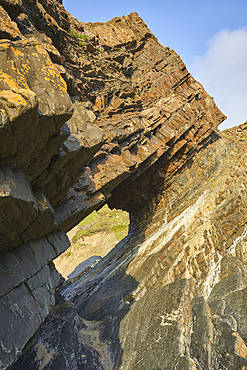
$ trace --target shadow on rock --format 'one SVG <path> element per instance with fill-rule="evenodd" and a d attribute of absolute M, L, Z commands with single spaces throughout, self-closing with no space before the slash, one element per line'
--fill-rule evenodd
<path fill-rule="evenodd" d="M 21 356 L 11 370 L 36 370 L 76 369 L 81 370 L 85 369 L 96 370 L 117 368 L 121 360 L 122 350 L 119 337 L 120 323 L 129 311 L 132 303 L 131 292 L 137 287 L 138 282 L 130 276 L 125 274 L 126 269 L 135 253 L 129 249 L 129 244 L 124 242 L 125 238 L 102 260 L 91 270 L 75 283 L 61 288 L 57 298 L 58 302 L 32 339 L 28 343 Z"/>

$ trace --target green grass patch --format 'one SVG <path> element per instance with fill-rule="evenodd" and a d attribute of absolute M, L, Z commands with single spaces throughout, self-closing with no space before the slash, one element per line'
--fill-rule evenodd
<path fill-rule="evenodd" d="M 108 206 L 106 205 L 97 212 L 94 212 L 87 217 L 79 224 L 80 228 L 77 234 L 73 238 L 75 242 L 82 237 L 91 235 L 100 232 L 108 231 L 109 232 L 114 232 L 118 240 L 120 240 L 125 237 L 128 233 L 129 221 L 129 217 L 128 213 L 123 211 L 114 209 L 115 210 L 110 210 Z"/>
<path fill-rule="evenodd" d="M 81 39 L 85 41 L 86 42 L 90 41 L 89 40 L 89 36 L 84 32 L 79 31 L 74 29 L 75 28 L 70 28 L 69 30 L 70 36 L 74 39 Z"/>
<path fill-rule="evenodd" d="M 79 46 L 83 48 L 85 47 L 85 45 L 83 41 L 79 41 Z"/>
<path fill-rule="evenodd" d="M 128 231 L 128 226 L 127 224 L 127 228 L 125 224 L 117 224 L 119 225 L 112 226 L 111 229 L 115 234 L 119 241 L 120 240 L 122 239 L 127 235 Z"/>

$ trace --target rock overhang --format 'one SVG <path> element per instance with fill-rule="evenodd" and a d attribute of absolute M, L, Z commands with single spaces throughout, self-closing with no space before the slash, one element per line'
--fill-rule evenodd
<path fill-rule="evenodd" d="M 0 222 L 2 226 L 0 246 L 2 251 L 3 271 L 2 278 L 11 276 L 12 267 L 21 265 L 16 280 L 12 281 L 1 303 L 6 310 L 6 298 L 22 311 L 24 303 L 18 298 L 21 294 L 34 305 L 38 320 L 32 323 L 20 342 L 17 333 L 10 333 L 5 344 L 6 351 L 1 356 L 4 368 L 16 359 L 13 348 L 8 344 L 13 341 L 19 352 L 45 317 L 54 303 L 55 290 L 60 280 L 51 263 L 52 259 L 68 247 L 68 242 L 64 234 L 90 213 L 106 204 L 129 210 L 132 214 L 132 230 L 140 224 L 140 235 L 130 235 L 136 242 L 146 234 L 140 219 L 145 212 L 140 212 L 141 206 L 149 207 L 151 200 L 172 184 L 195 155 L 216 140 L 215 130 L 225 117 L 202 87 L 188 72 L 180 57 L 171 49 L 162 47 L 138 15 L 134 13 L 122 18 L 115 18 L 105 24 L 80 23 L 65 11 L 61 3 L 44 1 L 33 3 L 31 7 L 28 1 L 16 1 L 17 12 L 10 11 L 12 22 L 3 8 L 5 34 L 0 43 L 0 119 L 0 148 L 1 205 Z M 29 256 L 36 253 L 41 253 L 33 264 L 33 272 L 27 276 L 23 273 L 28 266 Z M 80 37 L 72 37 L 69 27 L 88 34 L 88 41 L 82 45 Z M 129 286 L 135 292 L 139 285 L 136 278 L 129 278 Z M 126 304 L 134 299 L 131 290 L 126 293 Z M 47 296 L 47 305 L 42 305 L 41 292 Z M 42 253 L 42 249 L 49 251 L 47 261 Z M 176 234 L 177 240 L 182 235 Z"/>

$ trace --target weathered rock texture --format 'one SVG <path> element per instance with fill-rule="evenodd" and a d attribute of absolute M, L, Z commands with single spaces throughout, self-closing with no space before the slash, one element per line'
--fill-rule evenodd
<path fill-rule="evenodd" d="M 245 293 L 247 282 L 246 262 L 247 218 L 246 189 L 246 156 L 244 144 L 222 137 L 216 128 L 225 118 L 212 99 L 189 73 L 181 59 L 172 49 L 162 47 L 136 13 L 106 23 L 86 24 L 78 21 L 65 11 L 60 1 L 0 0 L 0 143 L 0 223 L 1 227 L 0 248 L 0 367 L 5 370 L 14 363 L 13 369 L 154 369 L 245 369 L 247 350 L 246 304 Z M 61 280 L 51 261 L 70 246 L 65 233 L 91 212 L 106 204 L 129 211 L 131 219 L 129 235 L 90 271 L 86 270 L 77 282 L 62 287 L 57 294 L 57 304 L 54 308 L 56 290 Z"/>
<path fill-rule="evenodd" d="M 33 360 L 35 365 L 29 368 L 39 369 L 38 362 L 47 359 L 41 349 L 45 348 L 51 354 L 46 369 L 57 369 L 58 364 L 62 368 L 115 369 L 242 369 L 247 366 L 246 331 L 246 306 L 245 293 L 247 285 L 246 256 L 247 233 L 246 228 L 246 149 L 213 133 L 211 139 L 203 149 L 192 158 L 174 178 L 170 186 L 151 196 L 141 210 L 131 214 L 132 225 L 128 236 L 122 241 L 100 262 L 77 282 L 61 289 L 59 303 L 37 333 L 36 340 L 15 366 L 25 368 Z"/>

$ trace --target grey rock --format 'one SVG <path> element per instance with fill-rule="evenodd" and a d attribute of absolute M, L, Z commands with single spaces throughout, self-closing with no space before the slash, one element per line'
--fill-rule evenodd
<path fill-rule="evenodd" d="M 0 44 L 0 252 L 0 369 L 10 367 L 26 346 L 14 369 L 136 369 L 241 370 L 247 366 L 246 297 L 247 281 L 246 234 L 247 213 L 246 186 L 246 148 L 223 138 L 215 130 L 225 117 L 199 83 L 194 80 L 177 54 L 168 48 L 163 48 L 136 13 L 109 21 L 107 25 L 78 22 L 65 11 L 60 2 L 46 1 L 38 2 L 0 0 L 13 19 L 18 15 L 18 27 L 1 7 Z M 56 292 L 62 280 L 51 261 L 68 248 L 69 242 L 64 233 L 104 203 L 130 211 L 130 234 L 94 266 L 88 261 Z M 67 31 L 69 25 L 90 32 L 88 48 L 79 50 L 78 43 Z M 106 46 L 102 54 L 95 49 L 100 39 Z M 89 49 L 95 60 L 82 60 Z M 73 46 L 80 55 L 76 60 L 70 54 Z"/>
<path fill-rule="evenodd" d="M 46 265 L 34 276 L 11 291 L 0 299 L 0 312 L 1 322 L 0 341 L 1 345 L 0 347 L 1 369 L 6 369 L 21 352 L 28 340 L 36 331 L 45 318 L 49 313 L 51 308 L 55 303 L 55 290 L 60 280 L 60 276 L 57 272 L 55 277 L 53 265 L 50 267 Z"/>
<path fill-rule="evenodd" d="M 1 209 L 0 213 L 1 233 L 0 249 L 1 251 L 14 248 L 23 242 L 22 237 L 21 237 L 23 233 L 37 217 L 38 213 L 38 207 L 36 199 L 24 173 L 17 171 L 12 171 L 8 166 L 0 168 L 0 195 L 1 193 L 0 204 Z"/>
<path fill-rule="evenodd" d="M 57 288 L 62 282 L 62 278 L 51 261 L 57 256 L 66 250 L 70 244 L 66 235 L 61 231 L 51 234 L 44 238 L 29 242 L 10 251 L 0 254 L 0 328 L 0 349 L 1 369 L 5 369 L 18 357 L 29 338 L 33 335 L 49 313 L 52 307 L 55 303 L 55 293 Z"/>
<path fill-rule="evenodd" d="M 68 276 L 69 283 L 75 281 L 75 277 L 78 280 L 84 273 L 88 271 L 96 265 L 102 258 L 101 256 L 94 256 L 90 257 L 86 260 L 80 263 Z"/>
<path fill-rule="evenodd" d="M 24 273 L 19 260 L 13 253 L 9 252 L 3 252 L 2 254 L 1 252 L 0 271 L 0 283 L 1 281 L 0 290 L 0 297 L 4 296 L 6 294 L 20 284 L 25 281 Z"/>

